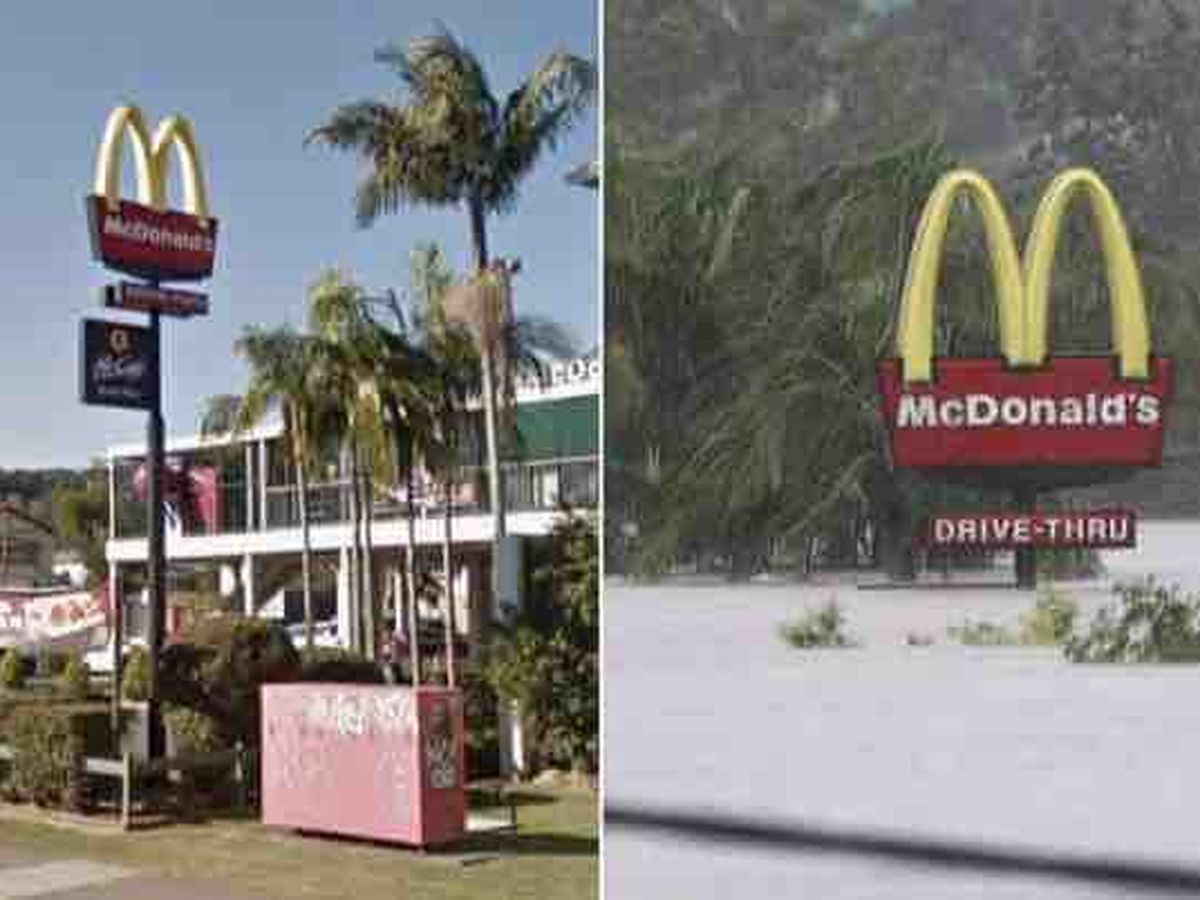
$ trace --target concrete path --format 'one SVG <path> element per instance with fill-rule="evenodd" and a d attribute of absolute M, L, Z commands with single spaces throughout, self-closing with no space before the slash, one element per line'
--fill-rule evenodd
<path fill-rule="evenodd" d="M 0 846 L 0 900 L 35 898 L 42 900 L 159 900 L 231 900 L 232 895 L 202 884 L 165 880 L 144 875 L 130 868 L 83 859 L 41 859 Z"/>

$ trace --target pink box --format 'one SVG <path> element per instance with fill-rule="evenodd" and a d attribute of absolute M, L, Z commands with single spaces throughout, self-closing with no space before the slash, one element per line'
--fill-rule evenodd
<path fill-rule="evenodd" d="M 262 819 L 265 824 L 391 841 L 422 847 L 455 841 L 464 836 L 466 813 L 463 705 L 460 691 L 438 687 L 412 688 L 342 684 L 306 683 L 266 685 L 262 689 Z"/>

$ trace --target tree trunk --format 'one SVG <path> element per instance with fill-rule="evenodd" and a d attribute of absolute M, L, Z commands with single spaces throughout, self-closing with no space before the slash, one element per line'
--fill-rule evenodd
<path fill-rule="evenodd" d="M 468 200 L 468 209 L 470 218 L 472 247 L 475 258 L 475 265 L 477 273 L 482 272 L 489 264 L 486 229 L 485 212 L 481 199 L 476 191 Z"/>
<path fill-rule="evenodd" d="M 914 581 L 916 574 L 916 564 L 912 543 L 912 525 L 910 512 L 904 498 L 898 494 L 890 499 L 884 513 L 885 518 L 880 524 L 880 537 L 883 543 L 882 554 L 885 570 L 890 579 L 898 581 Z"/>
<path fill-rule="evenodd" d="M 499 610 L 501 601 L 499 564 L 501 543 L 506 533 L 505 500 L 503 489 L 503 474 L 500 468 L 497 434 L 497 387 L 495 379 L 493 347 L 484 345 L 480 348 L 482 368 L 482 385 L 488 478 L 493 527 L 491 582 L 492 601 L 494 612 Z M 483 272 L 489 264 L 485 212 L 481 198 L 476 191 L 468 200 L 472 243 L 477 274 Z"/>
<path fill-rule="evenodd" d="M 362 490 L 363 496 L 362 509 L 363 531 L 363 575 L 364 591 L 363 604 L 365 624 L 365 638 L 368 649 L 368 658 L 373 659 L 377 657 L 378 644 L 377 639 L 375 593 L 373 565 L 373 544 L 372 533 L 373 511 L 373 479 L 369 466 L 362 469 Z"/>
<path fill-rule="evenodd" d="M 314 649 L 314 630 L 312 600 L 311 559 L 311 540 L 308 508 L 307 477 L 300 448 L 297 444 L 292 450 L 297 474 L 298 508 L 302 538 L 302 586 L 305 644 L 306 649 L 310 652 Z"/>
<path fill-rule="evenodd" d="M 352 484 L 350 479 L 351 469 L 348 442 L 343 442 L 339 458 L 339 522 L 351 525 L 345 534 L 343 545 L 347 570 L 345 578 L 348 608 L 346 617 L 348 629 L 348 633 L 345 637 L 351 650 L 355 652 L 358 648 L 358 627 L 356 597 L 356 561 L 354 557 L 352 533 L 354 519 L 356 514 Z"/>
<path fill-rule="evenodd" d="M 357 448 L 356 444 L 352 441 L 349 448 L 348 457 L 349 464 L 351 532 L 350 562 L 351 612 L 353 638 L 352 642 L 354 651 L 366 655 L 366 650 L 363 631 L 361 554 L 361 511 Z"/>
<path fill-rule="evenodd" d="M 405 560 L 406 576 L 405 582 L 408 608 L 408 630 L 410 661 L 413 686 L 421 684 L 420 667 L 420 654 L 417 612 L 415 529 L 414 479 L 415 453 L 410 453 L 406 476 L 406 511 L 407 527 L 406 556 Z"/>
<path fill-rule="evenodd" d="M 447 685 L 452 688 L 456 686 L 455 653 L 454 649 L 456 636 L 452 528 L 453 512 L 453 474 L 452 467 L 448 465 L 444 474 L 444 484 L 445 506 L 443 518 L 443 530 L 442 553 L 443 559 L 444 593 L 446 604 L 446 617 L 445 621 L 446 641 L 445 651 L 446 659 Z"/>
<path fill-rule="evenodd" d="M 483 396 L 488 479 L 493 528 L 491 582 L 493 610 L 498 613 L 504 606 L 504 600 L 515 601 L 515 598 L 501 598 L 500 593 L 500 569 L 501 545 L 506 533 L 505 499 L 498 443 L 496 388 L 494 381 L 493 360 L 490 348 L 484 347 L 482 354 Z"/>

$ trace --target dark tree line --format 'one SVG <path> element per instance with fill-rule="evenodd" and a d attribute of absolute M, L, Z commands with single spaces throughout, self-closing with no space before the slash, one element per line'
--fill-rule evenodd
<path fill-rule="evenodd" d="M 645 55 L 612 79 L 606 180 L 607 495 L 610 565 L 649 572 L 687 562 L 745 573 L 769 564 L 794 567 L 867 560 L 901 574 L 912 568 L 912 528 L 934 506 L 1005 501 L 921 481 L 891 468 L 875 403 L 874 361 L 893 351 L 894 322 L 911 236 L 925 199 L 939 176 L 959 164 L 979 168 L 998 186 L 1021 236 L 1050 175 L 1068 165 L 1091 165 L 1109 182 L 1127 215 L 1147 286 L 1157 349 L 1179 361 L 1179 398 L 1172 412 L 1169 453 L 1186 455 L 1196 446 L 1199 315 L 1194 257 L 1200 223 L 1187 189 L 1200 162 L 1200 96 L 1184 89 L 1200 75 L 1200 29 L 1179 3 L 1009 1 L 985 4 L 927 0 L 872 14 L 834 3 L 797 4 L 823 13 L 780 35 L 773 5 L 680 0 L 665 10 L 635 3 L 609 4 L 609 15 L 632 42 L 622 55 L 638 57 L 637 34 L 657 34 L 669 52 Z M 990 354 L 995 350 L 995 307 L 978 219 L 956 209 L 945 255 L 936 341 L 942 355 Z M 1051 342 L 1057 352 L 1108 352 L 1110 326 L 1102 260 L 1085 206 L 1071 215 L 1055 269 Z M 683 50 L 691 40 L 713 64 L 703 68 Z M 654 72 L 665 71 L 671 92 L 652 87 Z"/>

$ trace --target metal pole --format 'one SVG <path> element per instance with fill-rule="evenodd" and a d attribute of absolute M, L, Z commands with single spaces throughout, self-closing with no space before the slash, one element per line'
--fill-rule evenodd
<path fill-rule="evenodd" d="M 121 712 L 124 636 L 124 604 L 123 589 L 119 564 L 114 561 L 109 563 L 108 585 L 110 608 L 113 684 L 110 715 L 112 731 L 115 737 L 119 738 L 121 727 Z M 109 532 L 115 537 L 116 533 L 114 529 Z"/>
<path fill-rule="evenodd" d="M 165 611 L 165 569 L 163 501 L 162 495 L 164 462 L 164 431 L 162 411 L 162 390 L 160 316 L 158 312 L 150 312 L 150 341 L 154 370 L 154 389 L 147 430 L 147 470 L 149 486 L 147 491 L 148 547 L 147 557 L 149 600 L 147 641 L 149 662 L 148 735 L 148 755 L 151 760 L 161 758 L 165 750 L 165 737 L 162 720 L 159 677 L 161 649 L 163 644 Z"/>
<path fill-rule="evenodd" d="M 1014 553 L 1015 561 L 1015 574 L 1017 587 L 1024 589 L 1035 589 L 1037 585 L 1037 561 L 1036 548 L 1029 546 L 1017 547 Z M 1037 489 L 1030 485 L 1020 485 L 1015 490 L 1014 497 L 1018 511 L 1024 513 L 1034 513 L 1036 506 Z"/>

